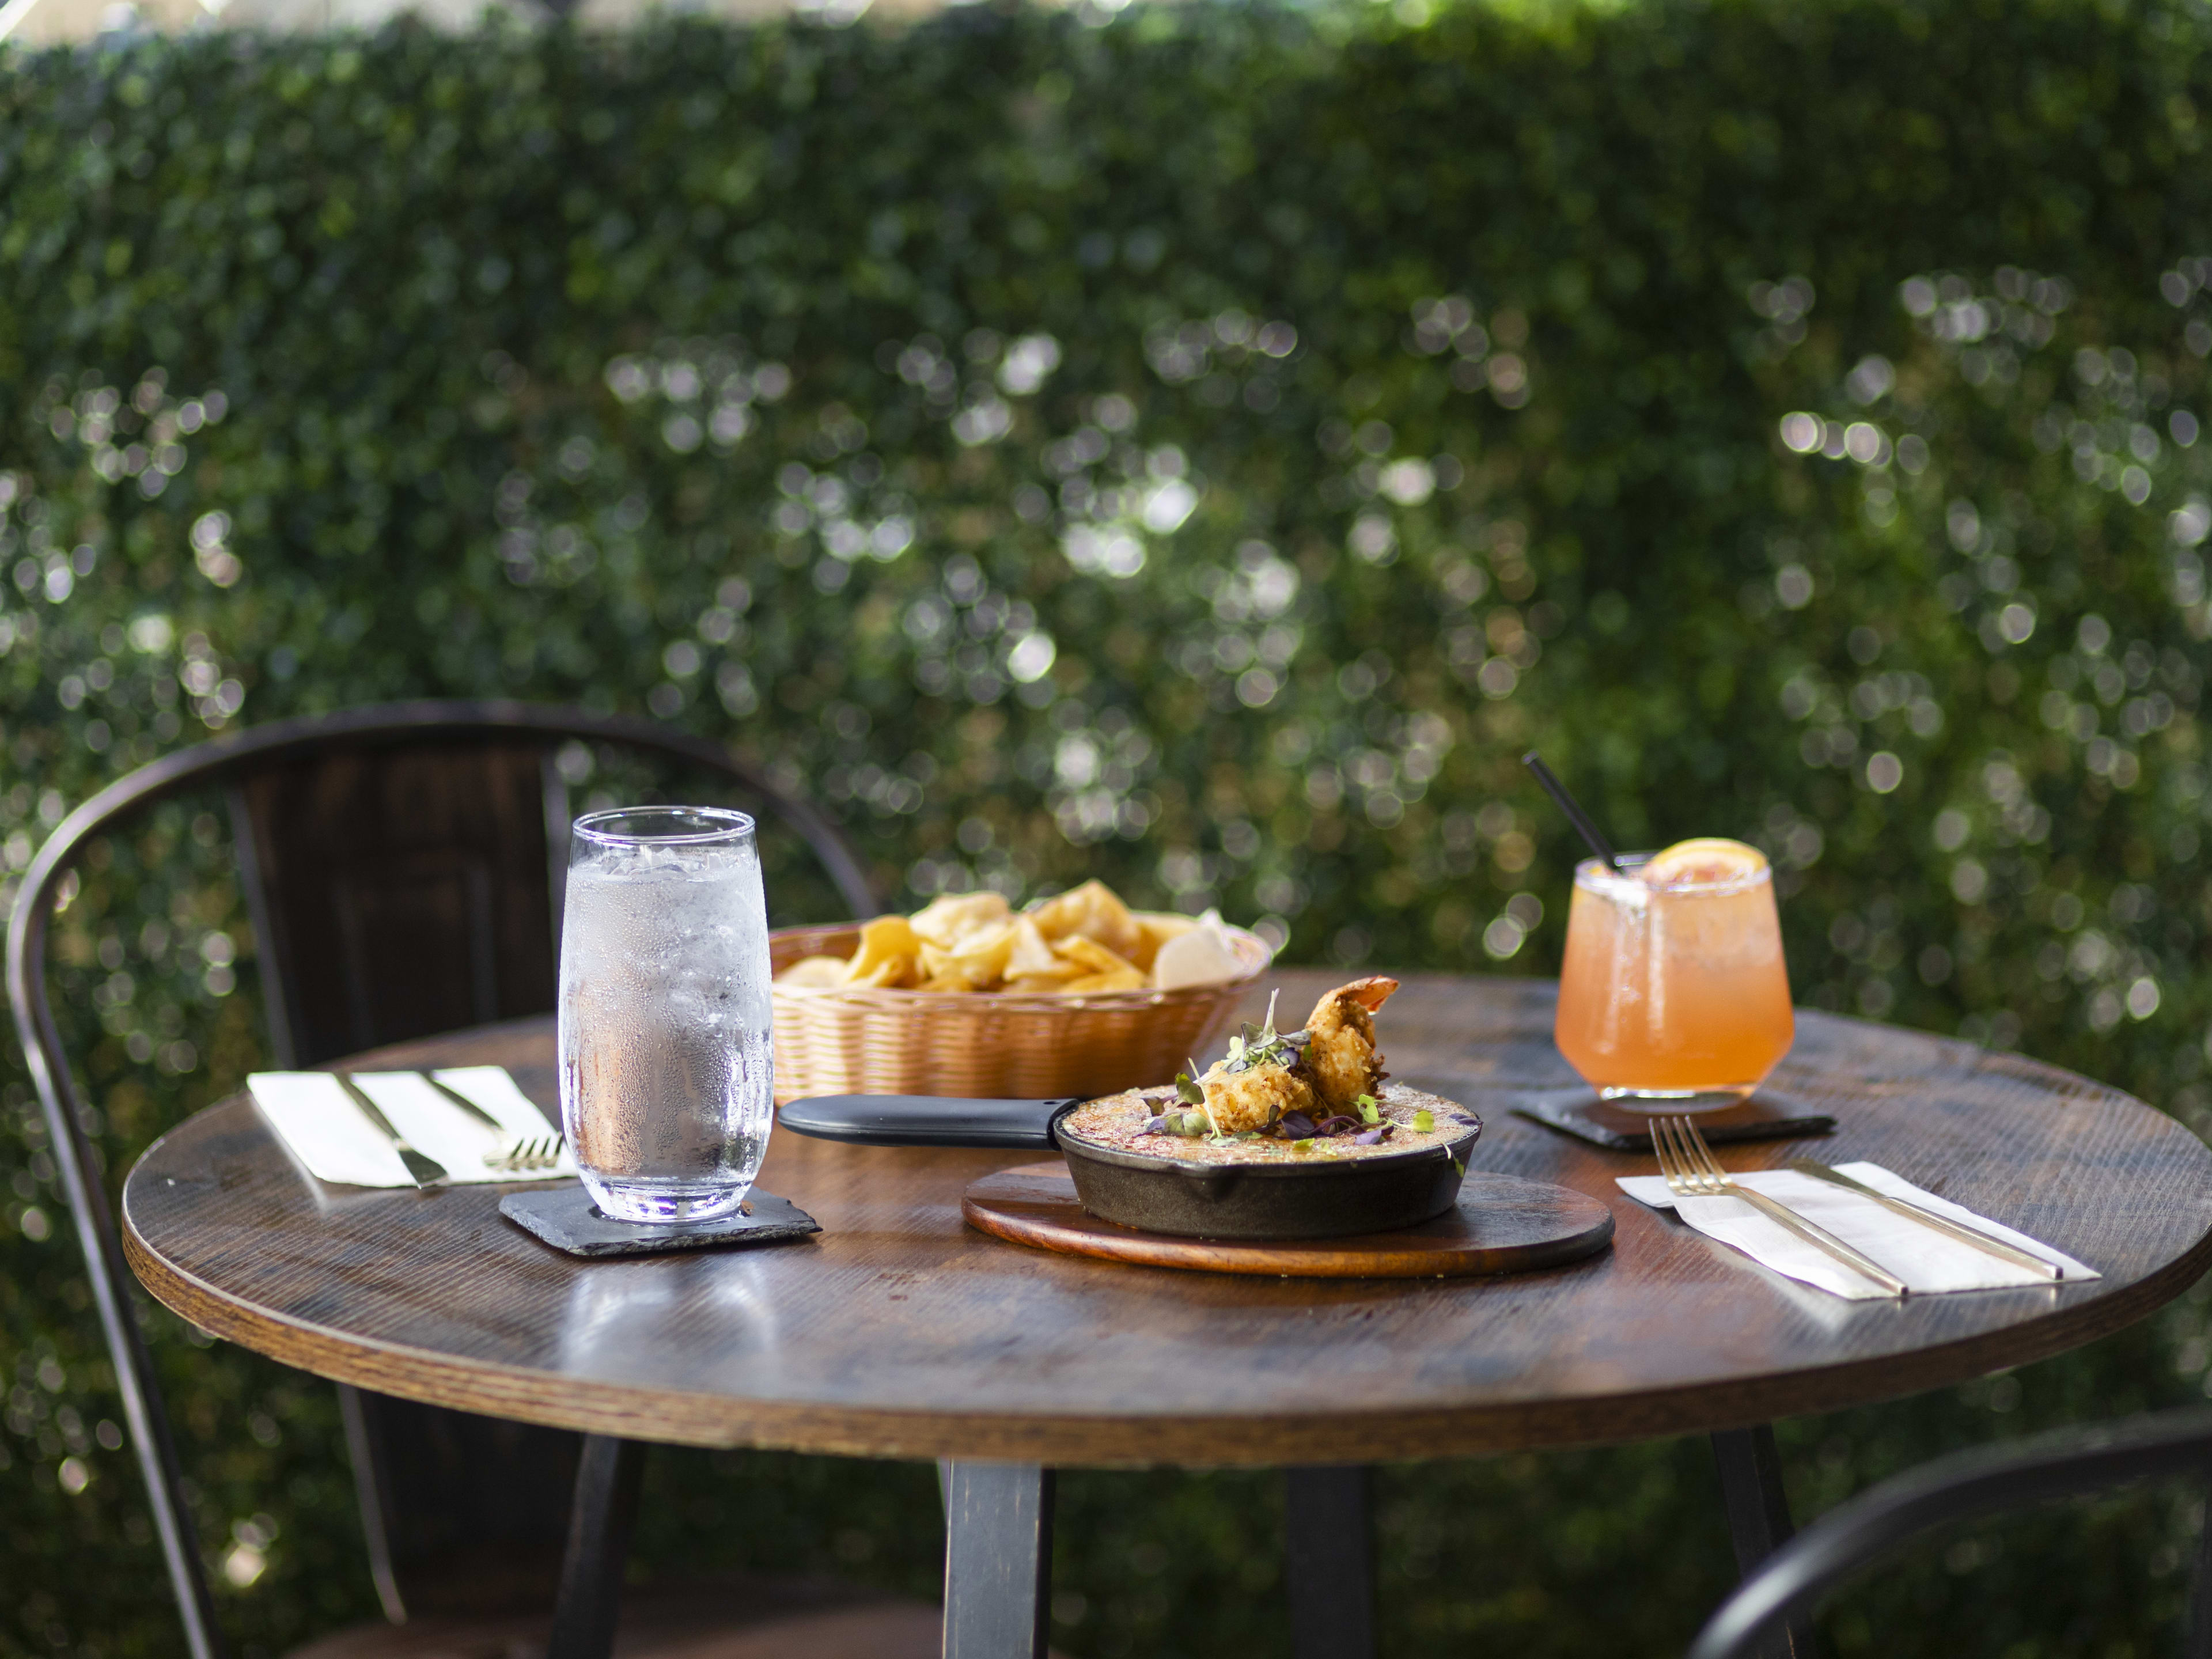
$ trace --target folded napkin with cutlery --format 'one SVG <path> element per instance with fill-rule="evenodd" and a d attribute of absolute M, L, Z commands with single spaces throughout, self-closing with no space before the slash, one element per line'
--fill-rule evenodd
<path fill-rule="evenodd" d="M 499 1122 L 495 1131 L 417 1073 L 356 1073 L 352 1080 L 416 1152 L 443 1165 L 450 1182 L 511 1183 L 574 1176 L 577 1171 L 565 1148 L 555 1168 L 526 1173 L 486 1168 L 484 1158 L 515 1139 L 551 1138 L 558 1132 L 501 1066 L 471 1066 L 435 1071 L 429 1075 Z M 382 1188 L 417 1185 L 392 1139 L 356 1102 L 337 1075 L 326 1073 L 262 1073 L 249 1076 L 249 1088 L 257 1107 L 295 1158 L 317 1178 L 331 1183 Z"/>
<path fill-rule="evenodd" d="M 1733 1179 L 1770 1197 L 1851 1245 L 1905 1281 L 1912 1294 L 2051 1285 L 2051 1278 L 1995 1256 L 1887 1207 L 1873 1198 L 1789 1169 L 1734 1174 Z M 1853 1299 L 1887 1299 L 1879 1287 L 1814 1245 L 1802 1240 L 1742 1199 L 1729 1196 L 1677 1196 L 1661 1176 L 1620 1177 L 1617 1183 L 1627 1194 L 1654 1208 L 1673 1208 L 1690 1226 L 1747 1255 L 1770 1269 L 1834 1294 Z M 2062 1283 L 2100 1276 L 2069 1255 L 1923 1189 L 1873 1163 L 1856 1162 L 1836 1165 L 1838 1172 L 1875 1189 L 1994 1236 L 2063 1269 Z"/>

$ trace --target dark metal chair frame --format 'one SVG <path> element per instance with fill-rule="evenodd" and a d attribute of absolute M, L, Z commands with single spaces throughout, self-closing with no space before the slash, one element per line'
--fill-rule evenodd
<path fill-rule="evenodd" d="M 832 823 L 717 744 L 645 720 L 505 702 L 426 701 L 365 708 L 252 727 L 169 755 L 118 780 L 69 813 L 40 851 L 24 877 L 9 926 L 5 982 L 26 1060 L 42 1107 L 61 1189 L 70 1206 L 192 1659 L 216 1659 L 224 1651 L 191 1516 L 181 1493 L 179 1462 L 152 1364 L 131 1310 L 130 1275 L 112 1206 L 80 1118 L 81 1108 L 46 995 L 45 945 L 58 887 L 82 849 L 125 817 L 188 790 L 242 783 L 259 772 L 341 749 L 374 750 L 416 744 L 536 740 L 549 752 L 569 740 L 603 743 L 714 770 L 804 838 L 855 915 L 872 915 L 877 901 L 860 860 Z M 641 1463 L 636 1446 L 601 1437 L 585 1437 L 562 1584 L 556 1651 L 604 1654 L 612 1633 L 621 1555 Z M 241 874 L 258 930 L 264 926 L 250 842 L 240 824 Z M 266 986 L 276 1046 L 289 1052 L 283 990 Z"/>
<path fill-rule="evenodd" d="M 2147 1416 L 2113 1425 L 2069 1427 L 2004 1446 L 1977 1449 L 1937 1460 L 1881 1483 L 1824 1516 L 1769 1556 L 1713 1613 L 1691 1648 L 1687 1659 L 1749 1659 L 1774 1640 L 1786 1621 L 1803 1617 L 1820 1596 L 1881 1556 L 1930 1529 L 2061 1499 L 2083 1498 L 2145 1482 L 2182 1480 L 2203 1487 L 2212 1483 L 2212 1409 L 2198 1407 Z M 2188 1659 L 2212 1659 L 2212 1524 L 2200 1540 L 2183 1652 Z"/>

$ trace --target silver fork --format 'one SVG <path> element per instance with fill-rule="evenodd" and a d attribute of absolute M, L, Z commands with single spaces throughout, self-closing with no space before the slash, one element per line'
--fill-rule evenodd
<path fill-rule="evenodd" d="M 563 1137 L 556 1134 L 531 1139 L 519 1139 L 495 1153 L 486 1153 L 484 1161 L 488 1168 L 520 1172 L 552 1169 L 558 1165 L 563 1149 Z"/>
<path fill-rule="evenodd" d="M 1882 1288 L 1888 1294 L 1900 1298 L 1909 1293 L 1905 1283 L 1853 1247 L 1766 1194 L 1736 1182 L 1720 1167 L 1695 1125 L 1686 1116 L 1653 1118 L 1651 1136 L 1662 1172 L 1670 1189 L 1679 1196 L 1730 1196 L 1747 1201 L 1795 1235 L 1826 1252 Z"/>
<path fill-rule="evenodd" d="M 500 1146 L 482 1156 L 484 1168 L 504 1172 L 520 1172 L 551 1169 L 558 1165 L 564 1143 L 560 1134 L 529 1139 L 510 1134 L 502 1122 L 465 1096 L 426 1072 L 423 1079 L 447 1100 L 502 1137 Z"/>

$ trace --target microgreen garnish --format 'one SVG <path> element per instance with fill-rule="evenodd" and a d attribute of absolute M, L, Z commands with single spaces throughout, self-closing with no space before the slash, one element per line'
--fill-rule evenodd
<path fill-rule="evenodd" d="M 1266 1019 L 1262 1024 L 1244 1024 L 1238 1034 L 1231 1039 L 1223 1068 L 1225 1073 L 1240 1073 L 1268 1064 L 1287 1067 L 1295 1062 L 1310 1036 L 1303 1029 L 1292 1033 L 1278 1032 L 1273 1024 L 1278 992 L 1272 994 Z"/>
<path fill-rule="evenodd" d="M 1378 1103 L 1372 1096 L 1362 1094 L 1358 1099 L 1358 1112 L 1362 1121 L 1370 1125 L 1378 1124 L 1382 1120 Z"/>
<path fill-rule="evenodd" d="M 1413 1119 L 1413 1126 L 1417 1131 L 1426 1132 L 1433 1130 L 1436 1126 L 1436 1121 L 1433 1113 L 1426 1109 L 1416 1110 Z"/>
<path fill-rule="evenodd" d="M 1176 1079 L 1176 1088 L 1179 1098 L 1188 1104 L 1203 1105 L 1205 1097 L 1203 1088 L 1195 1079 L 1198 1070 L 1195 1060 L 1188 1061 L 1190 1071 L 1178 1073 Z"/>

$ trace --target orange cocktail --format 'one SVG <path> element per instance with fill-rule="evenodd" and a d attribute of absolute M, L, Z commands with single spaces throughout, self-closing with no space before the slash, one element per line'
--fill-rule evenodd
<path fill-rule="evenodd" d="M 1555 1024 L 1555 1038 L 1564 1056 L 1603 1098 L 1633 1105 L 1643 1098 L 1669 1109 L 1729 1104 L 1750 1094 L 1792 1045 L 1794 1024 L 1769 865 L 1755 848 L 1727 840 L 1686 842 L 1653 858 L 1626 858 L 1618 870 L 1590 859 L 1577 867 Z"/>

